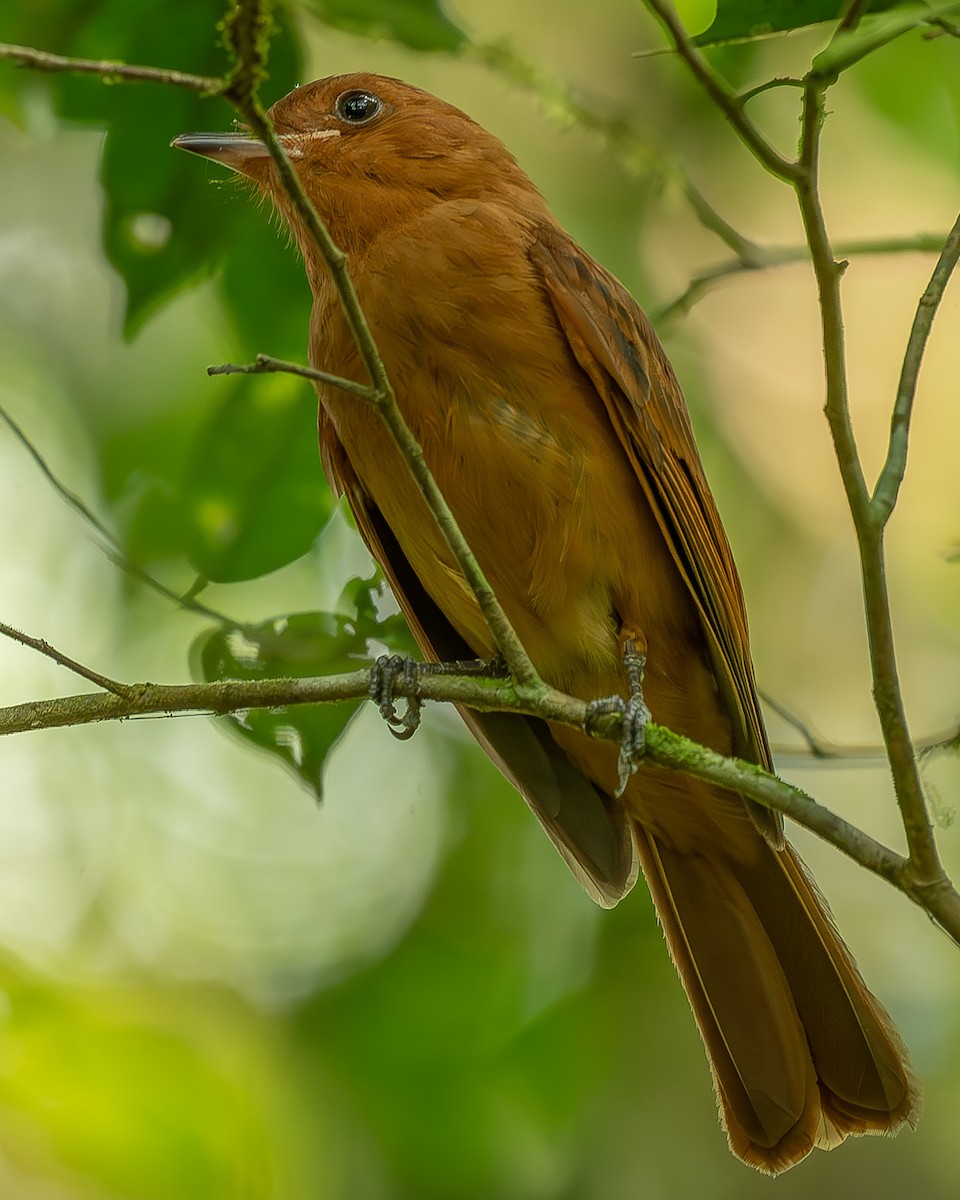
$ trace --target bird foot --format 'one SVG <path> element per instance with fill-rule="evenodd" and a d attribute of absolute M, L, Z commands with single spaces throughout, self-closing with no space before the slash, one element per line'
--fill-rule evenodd
<path fill-rule="evenodd" d="M 457 675 L 498 678 L 510 674 L 503 659 L 498 653 L 491 661 L 480 659 L 461 661 L 421 663 L 409 657 L 398 655 L 385 655 L 378 658 L 371 669 L 370 696 L 378 708 L 391 733 L 399 740 L 408 740 L 420 726 L 422 703 L 419 694 L 419 680 L 427 675 Z M 402 715 L 397 711 L 394 692 L 398 680 L 403 681 L 406 705 Z"/>
<path fill-rule="evenodd" d="M 644 700 L 642 686 L 645 658 L 631 639 L 624 642 L 623 659 L 629 686 L 629 697 L 625 700 L 617 694 L 588 702 L 584 727 L 588 734 L 598 718 L 615 713 L 621 716 L 621 741 L 618 759 L 618 785 L 615 795 L 619 798 L 623 793 L 631 777 L 638 768 L 644 752 L 646 727 L 652 715 Z"/>
<path fill-rule="evenodd" d="M 408 740 L 419 729 L 422 705 L 418 693 L 418 684 L 423 665 L 408 657 L 394 654 L 380 656 L 371 669 L 369 695 L 377 706 L 391 733 L 399 740 Z M 398 680 L 403 680 L 406 704 L 403 714 L 398 713 L 395 702 L 394 690 Z"/>

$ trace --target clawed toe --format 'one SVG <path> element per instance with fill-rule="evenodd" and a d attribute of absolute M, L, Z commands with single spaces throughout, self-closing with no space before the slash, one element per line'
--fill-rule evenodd
<path fill-rule="evenodd" d="M 399 655 L 384 655 L 377 659 L 371 670 L 370 696 L 378 708 L 391 733 L 399 740 L 406 740 L 413 736 L 420 724 L 422 704 L 417 693 L 421 665 L 411 658 Z M 398 713 L 395 703 L 394 689 L 398 680 L 403 680 L 405 695 L 405 708 L 402 715 Z"/>
<path fill-rule="evenodd" d="M 474 660 L 439 663 L 421 663 L 402 655 L 385 655 L 378 658 L 371 669 L 369 694 L 393 735 L 400 740 L 408 740 L 420 726 L 422 703 L 419 692 L 419 683 L 424 676 L 443 675 L 501 678 L 509 674 L 503 659 L 498 655 L 492 660 Z M 405 706 L 402 716 L 397 710 L 394 692 L 398 680 L 403 682 Z"/>
<path fill-rule="evenodd" d="M 644 700 L 642 686 L 645 656 L 637 650 L 633 640 L 627 640 L 624 647 L 623 660 L 627 675 L 630 692 L 628 700 L 616 695 L 594 700 L 588 703 L 584 727 L 587 733 L 592 733 L 592 727 L 600 717 L 616 713 L 621 717 L 621 741 L 618 759 L 618 785 L 615 795 L 621 797 L 629 780 L 638 768 L 644 752 L 646 727 L 651 718 L 651 713 Z"/>

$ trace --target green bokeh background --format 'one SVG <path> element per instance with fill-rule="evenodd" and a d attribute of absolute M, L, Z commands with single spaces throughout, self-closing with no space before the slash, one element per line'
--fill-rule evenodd
<path fill-rule="evenodd" d="M 960 958 L 908 902 L 808 837 L 798 837 L 871 984 L 899 1019 L 927 1089 L 919 1131 L 816 1155 L 775 1184 L 746 1170 L 726 1152 L 699 1041 L 644 889 L 602 914 L 581 894 L 517 797 L 464 736 L 452 714 L 432 710 L 413 742 L 398 745 L 367 705 L 346 728 L 270 717 L 251 732 L 273 755 L 206 718 L 161 719 L 24 736 L 0 743 L 0 1198 L 14 1200 L 685 1200 L 695 1198 L 955 1197 L 960 1184 L 955 1128 L 960 1102 Z M 237 639 L 264 647 L 256 668 L 294 669 L 304 646 L 331 670 L 381 637 L 400 644 L 389 601 L 370 584 L 370 561 L 318 474 L 313 396 L 298 380 L 206 378 L 206 365 L 269 353 L 303 359 L 309 294 L 285 237 L 216 167 L 166 149 L 177 132 L 228 125 L 226 105 L 155 87 L 106 86 L 92 78 L 26 75 L 0 63 L 0 399 L 66 486 L 83 496 L 137 562 L 177 593 L 192 589 L 231 626 L 176 606 L 113 565 L 87 524 L 56 495 L 16 440 L 0 428 L 0 617 L 118 678 L 186 680 L 192 663 L 219 670 Z M 654 311 L 727 251 L 691 215 L 670 163 L 681 162 L 716 206 L 747 235 L 774 243 L 800 240 L 790 195 L 758 169 L 669 55 L 634 55 L 662 46 L 656 26 L 633 0 L 361 4 L 314 0 L 282 10 L 267 98 L 309 78 L 361 68 L 402 76 L 457 103 L 506 140 L 569 229 Z M 660 329 L 688 393 L 704 455 L 744 575 L 760 685 L 840 744 L 876 743 L 851 535 L 822 417 L 817 310 L 808 268 L 741 278 Z M 912 33 L 866 59 L 834 91 L 824 150 L 824 196 L 837 238 L 946 230 L 954 219 L 960 164 L 960 40 Z M 949 289 L 924 368 L 910 472 L 891 532 L 890 574 L 907 699 L 917 734 L 948 728 L 960 708 L 960 567 L 948 558 L 960 539 L 959 295 Z M 218 72 L 227 64 L 215 33 L 220 1 L 32 0 L 0 18 L 0 37 L 58 51 Z M 854 260 L 845 282 L 855 420 L 869 471 L 881 460 L 904 337 L 933 260 L 912 255 Z M 889 781 L 876 760 L 818 769 L 796 753 L 797 735 L 771 716 L 781 771 L 878 836 L 900 844 Z M 743 86 L 803 70 L 828 36 L 823 28 L 710 53 Z M 0 644 L 0 702 L 74 692 L 78 681 L 20 647 Z M 956 763 L 940 757 L 925 765 L 947 862 L 958 872 Z M 783 148 L 796 141 L 794 92 L 760 98 L 756 115 Z M 633 132 L 614 143 L 584 127 L 561 98 L 564 88 L 583 107 Z M 320 806 L 306 786 L 319 764 L 295 750 L 304 735 L 330 745 Z M 692 29 L 709 27 L 714 13 L 704 3 L 687 5 Z M 280 628 L 300 637 L 285 661 L 272 635 Z"/>

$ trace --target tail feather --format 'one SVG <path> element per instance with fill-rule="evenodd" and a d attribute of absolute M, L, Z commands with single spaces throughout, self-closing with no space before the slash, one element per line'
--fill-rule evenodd
<path fill-rule="evenodd" d="M 788 845 L 783 852 L 766 856 L 744 882 L 784 966 L 824 1092 L 825 1109 L 845 1134 L 895 1129 L 905 1122 L 915 1123 L 919 1113 L 919 1087 L 899 1032 L 883 1007 L 868 990 L 848 949 L 841 938 L 826 902 L 795 850 Z"/>
<path fill-rule="evenodd" d="M 788 1169 L 816 1147 L 830 1148 L 851 1134 L 892 1133 L 904 1123 L 916 1124 L 921 1096 L 904 1047 L 889 1016 L 865 986 L 823 900 L 791 846 L 777 852 L 757 835 L 753 855 L 691 854 L 677 850 L 653 832 L 637 826 L 638 853 L 674 961 L 687 991 L 710 1061 L 722 1118 L 733 1152 L 750 1165 L 773 1174 Z"/>

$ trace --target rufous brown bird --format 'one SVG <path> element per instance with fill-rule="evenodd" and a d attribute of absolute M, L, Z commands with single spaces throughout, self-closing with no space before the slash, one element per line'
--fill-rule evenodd
<path fill-rule="evenodd" d="M 549 684 L 587 700 L 628 691 L 623 651 L 630 642 L 646 656 L 644 693 L 655 720 L 722 753 L 772 766 L 755 689 L 743 599 L 731 552 L 703 471 L 680 386 L 645 315 L 620 283 L 563 232 L 540 194 L 501 142 L 452 105 L 396 79 L 358 73 L 320 80 L 289 93 L 269 113 L 313 205 L 340 246 L 402 410 L 459 525 L 537 669 Z M 821 897 L 774 813 L 727 790 L 643 763 L 618 799 L 618 748 L 582 732 L 515 715 L 463 714 L 482 747 L 522 794 L 589 896 L 611 907 L 629 891 L 642 868 L 703 1039 L 731 1148 L 745 1163 L 774 1174 L 852 1134 L 889 1133 L 918 1116 L 921 1094 L 899 1034 L 885 1010 L 867 989 Z M 346 496 L 363 538 L 382 567 L 423 652 L 430 659 L 490 658 L 496 650 L 480 610 L 379 417 L 357 397 L 320 385 L 321 456 L 331 485 Z M 364 383 L 366 374 L 323 261 L 282 188 L 263 143 L 245 133 L 182 135 L 173 144 L 234 167 L 271 198 L 299 241 L 315 300 L 309 335 L 310 361 L 317 367 Z"/>

